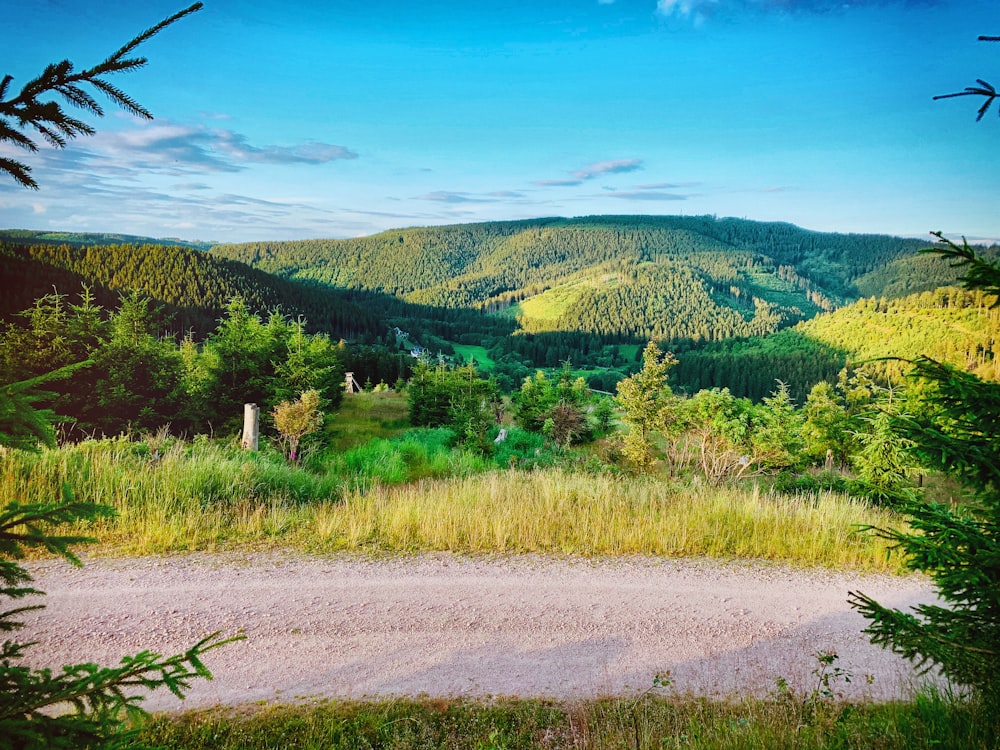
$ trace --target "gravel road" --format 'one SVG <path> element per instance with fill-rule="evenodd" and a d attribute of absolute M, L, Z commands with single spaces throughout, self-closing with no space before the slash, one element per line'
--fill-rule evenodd
<path fill-rule="evenodd" d="M 655 675 L 669 671 L 674 689 L 707 696 L 749 691 L 766 695 L 779 675 L 802 689 L 811 688 L 816 651 L 833 650 L 839 654 L 837 665 L 855 676 L 845 694 L 892 698 L 906 693 L 914 676 L 909 664 L 866 641 L 863 619 L 846 605 L 848 590 L 861 590 L 885 604 L 902 607 L 934 599 L 926 579 L 796 570 L 779 565 L 637 558 L 588 560 L 537 557 L 467 558 L 441 554 L 387 559 L 227 553 L 131 559 L 87 559 L 82 569 L 52 559 L 28 564 L 47 609 L 27 615 L 17 640 L 39 640 L 28 652 L 33 667 L 91 660 L 107 666 L 144 648 L 171 655 L 217 629 L 231 635 L 242 629 L 248 639 L 205 656 L 215 680 L 197 681 L 183 705 L 166 691 L 154 693 L 145 704 L 152 710 L 320 696 L 354 698 L 389 695 L 511 695 L 567 698 L 636 692 L 650 687 Z"/>

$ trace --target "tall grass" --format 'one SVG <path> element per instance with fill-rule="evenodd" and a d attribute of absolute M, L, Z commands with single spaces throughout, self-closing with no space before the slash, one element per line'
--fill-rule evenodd
<path fill-rule="evenodd" d="M 400 436 L 410 428 L 408 402 L 405 394 L 390 392 L 380 393 L 363 392 L 347 395 L 334 415 L 326 422 L 324 430 L 326 441 L 334 450 L 341 451 L 363 444 L 373 439 L 390 439 Z"/>
<path fill-rule="evenodd" d="M 313 537 L 321 549 L 374 549 L 398 551 L 445 550 L 478 553 L 555 553 L 585 555 L 648 555 L 674 557 L 752 558 L 864 570 L 893 570 L 899 561 L 887 560 L 884 541 L 856 531 L 859 524 L 897 525 L 890 513 L 833 493 L 810 497 L 788 497 L 752 489 L 674 486 L 657 480 L 576 474 L 554 469 L 534 472 L 505 471 L 450 480 L 430 481 L 349 493 L 341 503 L 316 506 Z"/>
<path fill-rule="evenodd" d="M 403 699 L 361 702 L 336 701 L 259 707 L 255 710 L 215 709 L 155 718 L 137 739 L 145 744 L 189 750 L 252 750 L 278 747 L 289 750 L 356 750 L 364 748 L 402 749 L 553 750 L 702 748 L 708 750 L 782 749 L 819 750 L 913 750 L 921 748 L 998 748 L 996 719 L 980 705 L 927 691 L 910 702 L 811 705 L 808 700 L 756 699 L 710 700 L 687 697 L 612 698 L 567 704 L 537 700 Z"/>
<path fill-rule="evenodd" d="M 695 556 L 768 559 L 803 565 L 878 571 L 894 570 L 900 561 L 886 556 L 884 541 L 855 531 L 858 525 L 895 526 L 900 522 L 888 512 L 837 494 L 786 496 L 756 489 L 679 486 L 651 479 L 572 473 L 558 469 L 485 471 L 485 460 L 447 449 L 445 432 L 424 430 L 397 442 L 377 441 L 305 469 L 290 465 L 276 452 L 247 453 L 209 442 L 175 443 L 155 460 L 144 446 L 123 440 L 93 441 L 35 454 L 12 452 L 0 459 L 1 496 L 27 502 L 53 499 L 67 483 L 78 498 L 115 507 L 118 516 L 95 522 L 81 530 L 99 539 L 105 553 L 134 554 L 278 545 L 318 551 L 414 552 L 441 549 L 464 553 L 553 553 L 589 556 L 618 555 Z"/>

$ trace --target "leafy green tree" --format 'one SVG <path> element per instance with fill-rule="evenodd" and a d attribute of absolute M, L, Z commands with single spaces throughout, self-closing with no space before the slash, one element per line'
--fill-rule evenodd
<path fill-rule="evenodd" d="M 925 669 L 937 666 L 952 682 L 972 688 L 996 711 L 1000 710 L 1000 544 L 1000 431 L 1000 385 L 927 358 L 916 359 L 910 377 L 921 385 L 919 407 L 890 415 L 890 428 L 910 443 L 910 450 L 928 467 L 953 474 L 975 493 L 975 502 L 953 508 L 905 495 L 893 506 L 907 517 L 910 530 L 874 529 L 878 534 L 892 541 L 903 555 L 908 569 L 925 572 L 933 580 L 942 604 L 919 604 L 911 613 L 886 607 L 860 592 L 851 592 L 850 604 L 869 620 L 867 631 L 873 642 L 892 649 Z M 938 236 L 941 242 L 935 251 L 966 269 L 962 282 L 968 287 L 1000 295 L 1000 265 L 977 256 L 964 240 L 961 245 Z"/>
<path fill-rule="evenodd" d="M 93 346 L 99 339 L 88 341 L 75 340 L 71 332 L 71 308 L 66 301 L 66 296 L 57 292 L 52 292 L 37 299 L 31 307 L 18 314 L 24 325 L 7 324 L 0 348 L 3 358 L 3 370 L 7 378 L 14 380 L 43 374 L 68 364 L 89 358 Z"/>
<path fill-rule="evenodd" d="M 284 401 L 276 405 L 272 411 L 272 418 L 286 448 L 286 457 L 293 463 L 297 461 L 299 445 L 304 437 L 317 431 L 323 423 L 324 416 L 321 407 L 321 395 L 316 389 L 305 390 L 295 401 Z"/>
<path fill-rule="evenodd" d="M 293 398 L 294 394 L 313 389 L 317 390 L 329 407 L 336 408 L 342 400 L 345 371 L 338 350 L 324 334 L 305 334 L 304 323 L 301 319 L 289 325 L 290 334 L 286 344 L 287 354 L 284 360 L 275 364 L 274 401 L 282 401 Z"/>
<path fill-rule="evenodd" d="M 415 426 L 448 427 L 454 430 L 458 444 L 485 452 L 489 451 L 488 433 L 495 423 L 496 405 L 498 394 L 495 382 L 480 377 L 472 364 L 451 368 L 442 363 L 434 365 L 422 362 L 416 366 L 406 390 L 410 411 L 410 420 Z"/>
<path fill-rule="evenodd" d="M 7 142 L 30 152 L 37 152 L 38 144 L 23 131 L 32 129 L 53 147 L 64 148 L 69 140 L 79 135 L 92 135 L 95 131 L 92 125 L 70 116 L 59 102 L 44 97 L 57 94 L 67 103 L 92 115 L 103 116 L 104 111 L 97 101 L 83 86 L 91 86 L 130 114 L 146 119 L 152 119 L 151 113 L 131 97 L 106 79 L 108 75 L 136 70 L 148 63 L 145 57 L 128 57 L 141 44 L 178 20 L 202 8 L 202 2 L 197 2 L 138 35 L 100 63 L 88 69 L 77 72 L 70 60 L 48 65 L 41 74 L 24 85 L 16 97 L 7 94 L 13 77 L 6 74 L 0 82 L 0 142 Z M 0 172 L 7 174 L 24 187 L 37 189 L 38 185 L 31 175 L 31 168 L 23 162 L 7 157 L 0 157 Z"/>
<path fill-rule="evenodd" d="M 157 339 L 155 335 L 160 311 L 152 306 L 149 299 L 137 293 L 121 297 L 120 306 L 110 319 L 110 339 L 94 353 L 97 376 L 94 397 L 96 407 L 90 416 L 91 425 L 108 434 L 116 434 L 131 426 L 143 430 L 154 430 L 172 421 L 180 409 L 183 368 L 177 348 L 173 341 Z"/>
<path fill-rule="evenodd" d="M 727 388 L 703 389 L 682 404 L 689 430 L 696 437 L 699 466 L 706 479 L 713 484 L 719 484 L 728 479 L 738 479 L 758 472 L 751 440 L 753 432 L 752 404 L 749 400 L 735 398 Z"/>
<path fill-rule="evenodd" d="M 180 383 L 182 397 L 174 423 L 186 430 L 197 430 L 217 422 L 218 412 L 213 396 L 217 391 L 217 374 L 220 368 L 217 353 L 210 348 L 202 348 L 195 340 L 192 334 L 188 333 L 183 337 L 178 350 L 181 368 Z"/>
<path fill-rule="evenodd" d="M 415 367 L 406 389 L 411 423 L 415 426 L 437 427 L 449 425 L 451 421 L 451 410 L 452 398 L 451 383 L 446 365 L 442 362 L 432 366 L 429 362 L 420 361 Z"/>
<path fill-rule="evenodd" d="M 529 431 L 543 432 L 563 447 L 576 440 L 586 440 L 602 427 L 598 420 L 607 414 L 599 414 L 592 420 L 588 420 L 587 406 L 593 401 L 588 391 L 586 381 L 580 377 L 574 378 L 568 360 L 563 366 L 558 378 L 554 380 L 550 378 L 541 370 L 524 379 L 521 388 L 513 397 L 515 419 L 520 426 Z"/>
<path fill-rule="evenodd" d="M 242 296 L 231 299 L 215 332 L 206 340 L 204 348 L 211 352 L 211 360 L 217 367 L 213 381 L 214 389 L 212 399 L 222 424 L 238 425 L 242 419 L 243 403 L 254 403 L 266 407 L 272 402 L 275 363 L 284 358 L 287 329 L 273 315 L 267 324 L 251 311 Z"/>
<path fill-rule="evenodd" d="M 802 427 L 803 451 L 806 457 L 815 464 L 825 463 L 828 455 L 839 466 L 845 465 L 852 450 L 850 419 L 842 398 L 833 385 L 826 381 L 822 381 L 812 386 L 802 410 L 804 419 Z"/>
<path fill-rule="evenodd" d="M 854 484 L 855 493 L 861 494 L 878 503 L 893 504 L 901 499 L 907 494 L 911 476 L 915 473 L 915 462 L 912 456 L 913 442 L 901 431 L 897 429 L 897 418 L 906 407 L 901 397 L 890 388 L 868 411 L 858 416 L 857 423 L 860 428 L 853 433 L 856 448 L 851 457 L 851 463 L 857 474 L 857 480 Z"/>
<path fill-rule="evenodd" d="M 535 432 L 540 432 L 551 410 L 558 401 L 555 385 L 543 370 L 537 370 L 535 374 L 524 379 L 520 389 L 512 397 L 514 418 L 518 425 L 527 430 Z"/>
<path fill-rule="evenodd" d="M 795 468 L 802 464 L 804 443 L 802 436 L 803 417 L 792 401 L 788 386 L 780 381 L 778 387 L 770 396 L 764 398 L 762 404 L 752 410 L 752 431 L 750 437 L 750 444 L 753 450 L 753 460 L 760 470 L 769 473 Z"/>

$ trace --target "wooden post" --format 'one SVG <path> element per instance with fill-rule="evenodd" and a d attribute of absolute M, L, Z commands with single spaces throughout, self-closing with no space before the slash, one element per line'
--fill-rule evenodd
<path fill-rule="evenodd" d="M 244 407 L 244 422 L 242 438 L 242 448 L 245 450 L 257 451 L 259 443 L 259 408 L 256 404 L 248 403 Z"/>

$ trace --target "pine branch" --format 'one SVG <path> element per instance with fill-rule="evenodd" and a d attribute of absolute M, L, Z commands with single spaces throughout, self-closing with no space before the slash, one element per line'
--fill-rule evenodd
<path fill-rule="evenodd" d="M 69 60 L 47 65 L 41 74 L 24 85 L 17 97 L 6 99 L 7 91 L 13 79 L 7 74 L 0 82 L 0 140 L 7 140 L 29 151 L 37 151 L 37 145 L 19 129 L 32 128 L 54 147 L 64 148 L 68 140 L 80 135 L 92 135 L 95 131 L 90 125 L 69 116 L 56 101 L 43 102 L 38 99 L 47 94 L 55 94 L 71 105 L 101 118 L 105 112 L 95 98 L 82 88 L 81 83 L 93 86 L 115 104 L 136 117 L 152 119 L 152 113 L 123 91 L 100 77 L 108 74 L 129 72 L 145 66 L 147 59 L 143 57 L 125 57 L 141 44 L 182 18 L 201 9 L 204 4 L 197 2 L 141 33 L 96 66 L 77 72 Z M 38 190 L 38 184 L 30 175 L 30 167 L 15 159 L 0 159 L 0 173 L 6 173 L 22 186 Z"/>
<path fill-rule="evenodd" d="M 981 121 L 995 100 L 1000 96 L 994 86 L 982 79 L 977 79 L 976 82 L 979 85 L 966 87 L 963 91 L 947 94 L 934 96 L 933 99 L 938 100 L 968 96 L 981 96 L 985 97 L 985 101 L 978 110 L 976 120 L 977 122 Z M 978 37 L 978 41 L 1000 41 L 1000 37 L 982 35 Z"/>
<path fill-rule="evenodd" d="M 944 237 L 943 232 L 937 231 L 930 234 L 939 240 L 938 245 L 920 250 L 924 253 L 934 253 L 950 261 L 950 265 L 955 268 L 966 268 L 965 273 L 959 280 L 966 289 L 978 289 L 996 295 L 1000 295 L 1000 262 L 988 260 L 978 255 L 974 249 L 963 236 L 961 245 Z M 994 304 L 1000 304 L 1000 296 Z"/>

